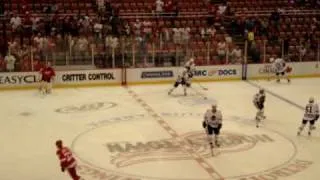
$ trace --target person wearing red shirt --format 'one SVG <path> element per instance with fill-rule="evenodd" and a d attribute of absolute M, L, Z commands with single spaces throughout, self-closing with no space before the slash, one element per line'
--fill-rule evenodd
<path fill-rule="evenodd" d="M 44 94 L 50 94 L 52 91 L 52 82 L 55 76 L 55 71 L 51 66 L 51 62 L 48 62 L 46 67 L 40 69 L 40 74 L 41 78 L 40 85 L 40 89 L 38 90 Z"/>
<path fill-rule="evenodd" d="M 81 178 L 81 177 L 77 175 L 76 168 L 77 164 L 75 159 L 73 156 L 71 151 L 68 147 L 64 146 L 62 140 L 57 140 L 56 143 L 57 150 L 56 153 L 60 161 L 61 170 L 63 173 L 66 169 L 72 179 L 73 180 L 80 180 Z"/>

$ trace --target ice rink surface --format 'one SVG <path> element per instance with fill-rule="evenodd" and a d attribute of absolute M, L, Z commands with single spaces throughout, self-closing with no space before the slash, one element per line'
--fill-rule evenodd
<path fill-rule="evenodd" d="M 318 180 L 320 176 L 320 127 L 315 130 L 312 136 L 308 138 L 306 130 L 300 137 L 296 136 L 297 130 L 303 115 L 303 110 L 310 96 L 314 96 L 320 102 L 320 79 L 293 79 L 291 84 L 263 80 L 250 82 L 240 81 L 200 83 L 209 90 L 203 90 L 197 83 L 193 84 L 188 96 L 182 96 L 183 91 L 179 87 L 170 97 L 167 93 L 172 84 L 147 86 L 81 88 L 55 89 L 52 95 L 44 96 L 40 95 L 36 90 L 16 91 L 1 91 L 0 96 L 0 124 L 0 142 L 2 146 L 0 156 L 0 180 L 65 180 L 70 179 L 67 174 L 60 171 L 59 163 L 55 153 L 55 141 L 60 138 L 72 149 L 78 161 L 78 169 L 81 176 L 87 180 L 210 180 L 214 179 L 237 180 Z M 217 103 L 224 117 L 221 138 L 222 147 L 213 149 L 214 156 L 212 156 L 201 124 L 204 112 L 209 108 L 212 103 Z M 258 86 L 264 87 L 267 91 L 265 114 L 267 118 L 261 128 L 256 128 L 254 118 L 256 111 L 252 103 L 253 96 L 258 90 Z"/>

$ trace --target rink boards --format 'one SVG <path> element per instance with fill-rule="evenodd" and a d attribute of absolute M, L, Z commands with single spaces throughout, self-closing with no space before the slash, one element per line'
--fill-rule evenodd
<path fill-rule="evenodd" d="M 134 84 L 148 84 L 169 83 L 173 83 L 177 77 L 182 71 L 183 67 L 163 67 L 161 68 L 139 68 L 117 69 L 90 70 L 76 71 L 60 71 L 56 72 L 56 76 L 54 82 L 54 87 L 92 86 L 118 85 L 125 84 L 131 85 Z M 248 65 L 230 65 L 208 66 L 197 66 L 195 71 L 193 80 L 198 82 L 217 81 L 249 79 L 260 79 L 271 78 L 275 72 L 271 64 L 250 64 Z M 0 89 L 18 89 L 33 88 L 38 86 L 40 76 L 38 72 L 16 72 L 12 73 L 0 73 Z M 288 63 L 288 66 L 292 68 L 292 70 L 289 74 L 290 77 L 320 77 L 320 64 L 317 62 L 301 62 L 297 63 Z"/>

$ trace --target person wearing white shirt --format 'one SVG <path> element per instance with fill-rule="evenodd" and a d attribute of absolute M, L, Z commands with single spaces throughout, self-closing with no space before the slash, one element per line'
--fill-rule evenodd
<path fill-rule="evenodd" d="M 20 17 L 17 15 L 16 15 L 10 19 L 10 23 L 12 28 L 14 31 L 18 28 L 20 27 L 22 22 Z"/>
<path fill-rule="evenodd" d="M 240 46 L 235 46 L 237 47 L 233 49 L 230 55 L 231 57 L 231 63 L 234 64 L 240 64 L 242 61 L 242 53 L 240 48 L 238 47 Z"/>
<path fill-rule="evenodd" d="M 4 59 L 6 63 L 6 67 L 7 71 L 11 72 L 14 71 L 14 70 L 16 59 L 13 55 L 9 52 L 7 56 L 5 56 L 5 59 Z"/>
<path fill-rule="evenodd" d="M 217 11 L 220 15 L 224 14 L 224 13 L 226 10 L 227 6 L 223 5 L 219 5 L 218 7 L 218 11 Z"/>
<path fill-rule="evenodd" d="M 156 12 L 157 14 L 161 14 L 163 11 L 164 2 L 161 0 L 156 0 L 155 4 L 156 2 Z"/>
<path fill-rule="evenodd" d="M 218 57 L 220 61 L 224 59 L 226 54 L 226 43 L 224 41 L 220 41 L 217 46 L 217 51 Z"/>
<path fill-rule="evenodd" d="M 84 62 L 86 55 L 87 57 L 88 50 L 89 46 L 88 48 L 89 43 L 87 39 L 83 36 L 81 37 L 80 38 L 77 43 L 78 45 L 79 50 L 81 58 L 84 58 L 82 59 Z"/>

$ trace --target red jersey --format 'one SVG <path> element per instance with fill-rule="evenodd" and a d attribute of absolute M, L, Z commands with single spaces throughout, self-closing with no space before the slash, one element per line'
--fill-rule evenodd
<path fill-rule="evenodd" d="M 74 168 L 76 165 L 76 161 L 72 154 L 72 153 L 67 147 L 63 147 L 62 149 L 57 150 L 56 155 L 57 153 L 58 159 L 59 157 L 61 167 L 66 169 L 70 168 Z"/>
<path fill-rule="evenodd" d="M 42 80 L 41 78 L 42 81 L 50 82 L 52 78 L 53 77 L 55 76 L 55 72 L 53 68 L 51 67 L 45 67 L 47 68 L 42 68 L 41 67 L 40 72 L 42 76 Z"/>

